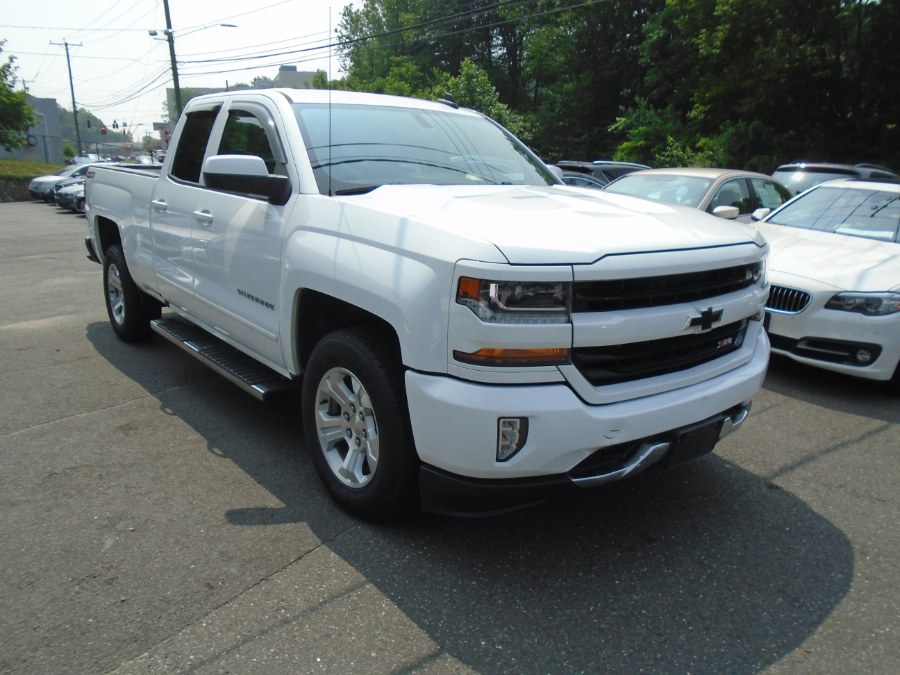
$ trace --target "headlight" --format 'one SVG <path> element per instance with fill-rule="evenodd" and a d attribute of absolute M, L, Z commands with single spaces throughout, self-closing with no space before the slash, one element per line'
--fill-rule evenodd
<path fill-rule="evenodd" d="M 754 280 L 761 284 L 759 285 L 764 288 L 768 284 L 767 271 L 767 257 L 764 257 L 753 271 Z"/>
<path fill-rule="evenodd" d="M 527 282 L 493 281 L 462 277 L 459 281 L 456 299 L 458 303 L 469 307 L 482 321 L 494 323 L 569 323 L 570 313 L 571 284 L 567 282 Z"/>
<path fill-rule="evenodd" d="M 829 309 L 859 313 L 869 316 L 881 316 L 900 312 L 900 293 L 894 292 L 866 293 L 850 292 L 836 294 L 826 303 L 825 308 Z"/>

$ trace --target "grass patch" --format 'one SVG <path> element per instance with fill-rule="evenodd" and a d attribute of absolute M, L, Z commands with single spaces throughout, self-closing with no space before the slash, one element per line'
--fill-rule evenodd
<path fill-rule="evenodd" d="M 67 165 L 62 164 L 49 164 L 41 162 L 21 160 L 5 159 L 0 159 L 0 179 L 29 179 L 38 176 L 54 174 Z"/>

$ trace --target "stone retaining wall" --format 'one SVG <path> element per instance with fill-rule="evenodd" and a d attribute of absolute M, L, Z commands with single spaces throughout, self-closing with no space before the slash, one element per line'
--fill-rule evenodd
<path fill-rule="evenodd" d="M 28 191 L 28 187 L 30 179 L 24 178 L 20 179 L 8 178 L 0 179 L 0 202 L 29 201 L 31 198 Z"/>

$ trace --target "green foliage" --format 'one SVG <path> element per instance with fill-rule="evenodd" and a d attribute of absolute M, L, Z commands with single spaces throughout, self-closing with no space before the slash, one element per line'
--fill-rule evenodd
<path fill-rule="evenodd" d="M 77 152 L 76 148 L 69 141 L 65 141 L 63 145 L 63 153 L 65 158 L 67 162 L 76 156 Z"/>
<path fill-rule="evenodd" d="M 329 83 L 327 73 L 323 70 L 317 70 L 312 81 L 312 88 L 317 89 L 323 89 L 334 88 L 334 83 Z"/>
<path fill-rule="evenodd" d="M 56 174 L 65 165 L 49 164 L 41 162 L 22 160 L 4 159 L 0 159 L 0 179 L 29 179 L 36 176 Z"/>
<path fill-rule="evenodd" d="M 524 119 L 499 100 L 499 94 L 492 84 L 485 71 L 467 58 L 461 64 L 459 75 L 455 77 L 444 73 L 435 74 L 436 82 L 432 85 L 430 95 L 426 98 L 439 99 L 449 93 L 458 105 L 476 110 L 485 114 L 492 118 L 515 134 L 527 136 Z"/>
<path fill-rule="evenodd" d="M 614 2 L 573 3 L 569 0 L 535 0 L 523 3 L 471 0 L 462 9 L 457 0 L 363 0 L 345 8 L 339 28 L 344 79 L 325 86 L 433 98 L 450 90 L 461 104 L 477 108 L 517 131 L 544 157 L 590 160 L 613 156 L 652 164 L 705 164 L 770 171 L 780 162 L 796 159 L 875 162 L 900 168 L 900 61 L 892 40 L 900 21 L 898 0 L 618 0 Z"/>
<path fill-rule="evenodd" d="M 863 0 L 821 3 L 780 0 L 670 0 L 646 22 L 640 53 L 644 76 L 641 91 L 650 107 L 674 111 L 683 128 L 678 144 L 684 147 L 716 147 L 728 166 L 769 170 L 782 161 L 801 158 L 840 161 L 879 160 L 887 164 L 900 162 L 900 139 L 891 131 L 897 120 L 898 93 L 885 74 L 900 76 L 900 60 L 890 45 L 887 25 L 900 25 L 900 3 Z M 619 120 L 614 130 L 627 134 L 636 130 Z"/>
<path fill-rule="evenodd" d="M 16 80 L 15 58 L 11 56 L 0 64 L 0 143 L 7 151 L 27 145 L 27 130 L 34 122 L 31 106 L 27 103 L 25 91 L 15 91 Z M 0 40 L 0 55 L 1 57 L 6 40 Z"/>

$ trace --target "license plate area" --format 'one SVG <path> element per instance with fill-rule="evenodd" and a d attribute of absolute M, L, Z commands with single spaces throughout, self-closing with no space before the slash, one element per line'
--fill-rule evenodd
<path fill-rule="evenodd" d="M 696 427 L 690 428 L 680 433 L 672 443 L 671 447 L 665 458 L 666 463 L 670 466 L 676 465 L 696 458 L 709 453 L 713 450 L 718 440 L 721 430 L 723 417 L 712 421 L 707 421 Z"/>

